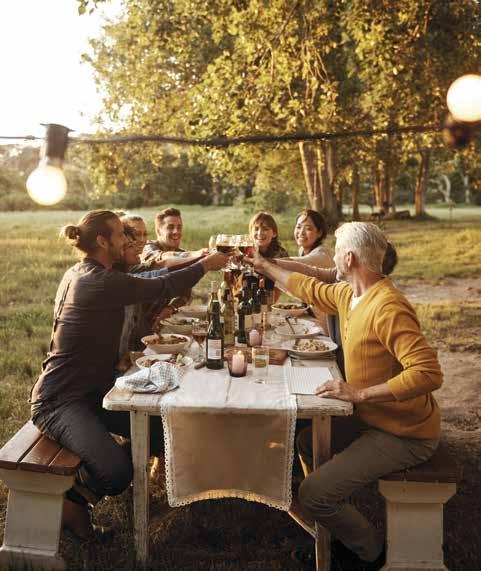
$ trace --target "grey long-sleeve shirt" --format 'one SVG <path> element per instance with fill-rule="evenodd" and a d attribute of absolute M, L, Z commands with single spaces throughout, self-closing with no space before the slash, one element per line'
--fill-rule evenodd
<path fill-rule="evenodd" d="M 137 303 L 152 302 L 159 298 L 172 298 L 190 289 L 202 278 L 204 271 L 200 262 L 154 279 L 145 279 L 131 276 L 116 270 L 106 268 L 94 259 L 86 258 L 68 270 L 64 275 L 56 294 L 53 328 L 49 352 L 42 366 L 42 371 L 32 391 L 31 399 L 33 414 L 45 405 L 57 406 L 61 403 L 83 398 L 96 393 L 101 397 L 112 387 L 114 380 L 114 370 L 118 355 L 118 350 L 124 315 L 124 306 Z"/>

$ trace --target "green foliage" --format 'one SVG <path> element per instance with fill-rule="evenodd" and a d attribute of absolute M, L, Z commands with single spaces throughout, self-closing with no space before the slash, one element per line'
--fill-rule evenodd
<path fill-rule="evenodd" d="M 126 132 L 157 133 L 198 138 L 266 133 L 314 132 L 324 130 L 379 128 L 396 125 L 438 123 L 444 116 L 446 88 L 461 70 L 476 70 L 481 60 L 479 4 L 471 0 L 435 3 L 413 0 L 380 3 L 374 0 L 345 0 L 341 2 L 300 2 L 248 0 L 244 2 L 207 0 L 130 0 L 118 20 L 105 26 L 103 36 L 92 43 L 93 55 L 84 57 L 94 68 L 100 86 L 106 94 L 104 119 L 124 126 Z M 439 135 L 420 135 L 349 140 L 337 145 L 333 184 L 339 195 L 349 183 L 354 162 L 358 165 L 366 190 L 372 193 L 374 172 L 381 170 L 387 185 L 397 177 L 401 164 L 422 149 L 439 145 Z M 202 164 L 221 186 L 256 186 L 256 196 L 271 196 L 274 209 L 284 201 L 273 192 L 284 192 L 277 182 L 274 168 L 262 170 L 267 156 L 272 165 L 280 155 L 271 146 L 242 146 L 225 149 L 188 149 L 189 160 Z M 164 158 L 158 148 L 146 145 L 137 155 L 119 148 L 95 152 L 89 160 L 98 193 L 122 192 L 122 187 L 133 189 L 147 185 Z M 416 179 L 412 173 L 402 181 L 399 198 L 410 196 Z M 96 1 L 79 0 L 80 9 L 94 8 Z M 283 162 L 277 160 L 277 169 L 283 169 Z M 293 146 L 290 153 L 293 158 L 297 151 Z"/>

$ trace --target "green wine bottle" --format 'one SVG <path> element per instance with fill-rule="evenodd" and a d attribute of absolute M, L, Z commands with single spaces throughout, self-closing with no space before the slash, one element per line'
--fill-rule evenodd
<path fill-rule="evenodd" d="M 206 366 L 210 369 L 223 369 L 224 349 L 224 337 L 222 327 L 220 321 L 220 304 L 218 300 L 213 300 L 211 308 L 210 322 L 207 334 L 206 343 Z"/>

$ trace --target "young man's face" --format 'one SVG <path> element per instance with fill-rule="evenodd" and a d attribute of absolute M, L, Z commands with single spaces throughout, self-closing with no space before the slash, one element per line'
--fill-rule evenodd
<path fill-rule="evenodd" d="M 183 226 L 181 217 L 175 216 L 166 216 L 157 231 L 157 236 L 158 240 L 170 248 L 174 250 L 178 249 L 182 238 Z"/>
<path fill-rule="evenodd" d="M 125 247 L 127 243 L 127 239 L 125 235 L 123 226 L 120 220 L 116 219 L 117 220 L 110 220 L 108 223 L 113 230 L 111 235 L 108 241 L 108 253 L 110 256 L 112 263 L 116 263 L 120 262 L 124 259 Z"/>

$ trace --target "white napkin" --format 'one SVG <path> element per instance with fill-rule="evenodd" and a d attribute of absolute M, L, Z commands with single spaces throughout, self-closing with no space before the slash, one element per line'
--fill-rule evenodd
<path fill-rule="evenodd" d="M 166 362 L 158 362 L 148 368 L 138 370 L 139 371 L 117 378 L 115 385 L 120 389 L 134 392 L 151 393 L 161 393 L 170 391 L 178 387 L 181 374 L 178 368 Z"/>

